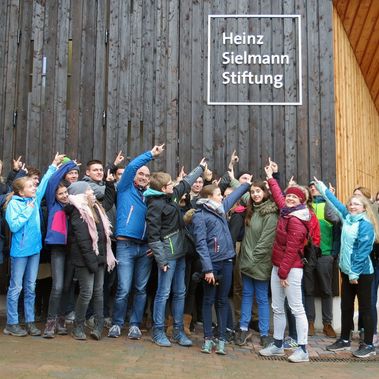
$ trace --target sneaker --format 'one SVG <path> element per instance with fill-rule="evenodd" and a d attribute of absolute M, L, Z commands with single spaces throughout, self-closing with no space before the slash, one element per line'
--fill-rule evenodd
<path fill-rule="evenodd" d="M 235 341 L 235 331 L 231 329 L 227 328 L 225 334 L 225 339 L 227 343 L 231 343 Z"/>
<path fill-rule="evenodd" d="M 216 344 L 216 351 L 215 349 L 216 354 L 222 355 L 226 355 L 225 346 L 225 341 L 223 340 L 218 340 Z"/>
<path fill-rule="evenodd" d="M 61 316 L 59 317 L 58 317 L 56 325 L 57 334 L 60 335 L 67 335 L 68 333 L 66 326 L 65 317 Z"/>
<path fill-rule="evenodd" d="M 264 347 L 264 348 L 268 346 L 269 344 L 273 342 L 273 341 L 272 337 L 270 337 L 266 335 L 265 336 L 261 336 L 260 339 L 260 345 Z"/>
<path fill-rule="evenodd" d="M 212 351 L 215 346 L 215 344 L 213 340 L 211 339 L 205 339 L 203 344 L 201 350 L 202 353 L 211 354 Z"/>
<path fill-rule="evenodd" d="M 272 343 L 265 348 L 260 350 L 259 353 L 260 355 L 265 356 L 283 356 L 285 355 L 283 346 L 279 348 L 274 345 L 276 344 Z"/>
<path fill-rule="evenodd" d="M 89 317 L 91 318 L 86 319 L 84 324 L 85 324 L 86 327 L 90 329 L 94 329 L 95 325 L 95 318 L 92 314 L 92 316 Z"/>
<path fill-rule="evenodd" d="M 376 354 L 376 350 L 374 346 L 372 345 L 367 345 L 364 343 L 362 343 L 357 350 L 352 353 L 355 357 L 360 358 L 367 358 L 371 356 L 375 356 Z"/>
<path fill-rule="evenodd" d="M 121 329 L 119 325 L 115 324 L 109 329 L 108 336 L 108 337 L 113 338 L 119 338 L 117 337 L 121 336 Z"/>
<path fill-rule="evenodd" d="M 251 337 L 251 332 L 250 334 L 248 330 L 238 330 L 235 340 L 235 344 L 239 346 L 243 346 L 247 344 L 248 339 Z"/>
<path fill-rule="evenodd" d="M 51 339 L 55 337 L 56 321 L 55 319 L 48 319 L 42 337 L 44 338 Z"/>
<path fill-rule="evenodd" d="M 80 324 L 75 326 L 71 333 L 72 337 L 77 340 L 86 340 L 86 335 L 84 331 L 84 324 Z"/>
<path fill-rule="evenodd" d="M 283 343 L 283 348 L 286 349 L 297 349 L 299 346 L 296 340 L 289 336 L 287 337 L 286 337 Z"/>
<path fill-rule="evenodd" d="M 326 346 L 326 349 L 329 351 L 334 351 L 332 352 L 341 351 L 350 351 L 351 347 L 350 341 L 346 342 L 344 340 L 340 339 L 339 338 L 336 342 L 330 345 Z"/>
<path fill-rule="evenodd" d="M 101 340 L 102 334 L 100 330 L 96 328 L 93 328 L 95 329 L 91 330 L 90 335 L 93 339 L 98 341 Z"/>
<path fill-rule="evenodd" d="M 4 334 L 6 335 L 10 335 L 18 337 L 23 337 L 28 335 L 26 334 L 28 334 L 26 330 L 22 328 L 21 327 L 19 324 L 6 324 L 6 326 L 3 331 Z"/>
<path fill-rule="evenodd" d="M 288 358 L 289 361 L 294 363 L 309 362 L 309 356 L 308 352 L 304 352 L 302 348 L 300 347 L 294 351 Z"/>
<path fill-rule="evenodd" d="M 164 347 L 171 347 L 172 345 L 168 339 L 165 333 L 163 328 L 153 328 L 153 332 L 152 341 L 159 346 Z"/>
<path fill-rule="evenodd" d="M 374 347 L 378 347 L 379 345 L 379 339 L 378 334 L 374 334 L 373 339 L 373 343 L 372 343 Z"/>
<path fill-rule="evenodd" d="M 75 318 L 75 312 L 73 311 L 69 312 L 65 317 L 66 324 L 67 323 L 69 323 L 70 324 L 74 322 Z"/>
<path fill-rule="evenodd" d="M 173 328 L 173 340 L 177 343 L 182 346 L 192 346 L 192 341 L 188 338 L 184 332 L 184 330 L 180 328 Z"/>
<path fill-rule="evenodd" d="M 26 328 L 26 332 L 27 331 L 29 335 L 34 336 L 40 336 L 41 334 L 41 330 L 37 328 L 34 322 L 30 322 L 25 324 Z"/>
<path fill-rule="evenodd" d="M 336 338 L 337 336 L 331 324 L 329 323 L 324 323 L 323 331 L 324 335 L 330 338 Z"/>
<path fill-rule="evenodd" d="M 142 336 L 142 334 L 138 326 L 136 325 L 132 325 L 129 327 L 128 338 L 134 340 L 139 340 Z"/>

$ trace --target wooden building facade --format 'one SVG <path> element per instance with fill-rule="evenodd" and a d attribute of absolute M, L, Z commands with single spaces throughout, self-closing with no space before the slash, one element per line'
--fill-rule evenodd
<path fill-rule="evenodd" d="M 305 183 L 315 175 L 342 188 L 348 171 L 342 162 L 349 150 L 343 148 L 343 133 L 347 133 L 344 117 L 349 118 L 350 105 L 335 104 L 335 96 L 341 102 L 353 97 L 346 89 L 335 84 L 345 71 L 335 64 L 336 44 L 345 39 L 341 26 L 333 34 L 339 15 L 333 14 L 333 0 L 187 0 L 3 0 L 0 12 L 0 86 L 1 90 L 0 113 L 0 155 L 7 170 L 13 157 L 23 154 L 28 164 L 45 168 L 57 150 L 84 163 L 93 158 L 110 162 L 120 149 L 132 157 L 158 143 L 166 142 L 166 154 L 152 165 L 175 174 L 182 164 L 188 171 L 205 155 L 212 169 L 222 173 L 231 153 L 236 148 L 240 157 L 240 170 L 250 170 L 256 177 L 263 176 L 263 168 L 269 156 L 279 163 L 283 181 L 294 175 L 300 183 Z M 301 16 L 302 80 L 303 105 L 286 106 L 219 106 L 207 105 L 206 81 L 207 69 L 207 26 L 209 14 L 295 14 Z M 262 19 L 259 31 L 274 45 L 290 43 L 293 35 L 274 32 Z M 378 152 L 377 138 L 368 149 L 360 144 L 356 156 Z M 375 115 L 368 120 L 362 118 L 363 128 L 379 129 Z M 374 177 L 368 185 L 379 188 L 378 178 Z M 355 92 L 355 84 L 349 80 L 351 92 Z M 359 113 L 361 104 L 354 108 Z"/>

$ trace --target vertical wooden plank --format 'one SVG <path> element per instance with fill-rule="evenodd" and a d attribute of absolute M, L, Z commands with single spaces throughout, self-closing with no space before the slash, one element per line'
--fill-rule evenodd
<path fill-rule="evenodd" d="M 273 156 L 273 143 L 272 114 L 273 106 L 261 106 L 261 139 L 262 143 L 261 154 L 259 162 L 260 167 L 263 167 L 267 162 L 269 157 Z M 261 54 L 265 54 L 272 55 L 272 19 L 268 18 L 261 18 L 261 33 L 264 37 L 264 45 L 261 46 Z M 272 102 L 272 86 L 262 85 L 261 88 L 261 99 L 267 99 Z M 271 14 L 271 0 L 261 0 L 261 14 Z M 263 66 L 261 70 L 261 75 L 272 74 L 272 70 L 270 66 Z"/>
<path fill-rule="evenodd" d="M 139 134 L 140 132 L 140 126 L 142 118 L 142 85 L 141 81 L 142 71 L 142 54 L 141 50 L 142 40 L 142 0 L 135 0 L 131 3 L 133 7 L 131 8 L 130 21 L 131 24 L 130 29 L 130 66 L 128 71 L 130 88 L 129 102 L 130 106 L 129 110 L 130 114 L 131 127 L 130 142 L 131 154 L 135 155 L 139 154 L 141 150 Z"/>
<path fill-rule="evenodd" d="M 274 106 L 272 112 L 273 147 L 272 158 L 275 162 L 281 162 L 281 170 L 284 166 L 285 159 L 285 145 L 283 142 L 285 137 L 284 120 L 284 106 Z M 280 18 L 272 20 L 273 29 L 272 32 L 272 38 L 273 50 L 276 53 L 284 54 L 284 20 Z M 272 14 L 283 14 L 282 1 L 280 0 L 274 0 L 272 3 Z M 283 88 L 275 90 L 273 94 L 273 101 L 278 102 L 285 98 L 284 87 Z M 283 75 L 283 67 L 279 67 L 273 66 L 273 74 L 276 75 L 278 74 Z"/>
<path fill-rule="evenodd" d="M 240 160 L 237 168 L 237 172 L 246 171 L 253 173 L 256 178 L 260 176 L 260 173 L 257 168 L 249 167 L 249 152 L 251 147 L 249 144 L 249 106 L 239 106 L 236 112 L 237 114 L 237 131 L 238 135 L 237 137 L 238 141 L 237 150 Z M 241 86 L 238 91 L 238 101 L 247 101 L 249 90 L 248 86 Z M 249 0 L 239 0 L 238 14 L 248 14 L 249 6 Z M 239 33 L 248 31 L 249 25 L 248 19 L 239 19 Z"/>
<path fill-rule="evenodd" d="M 101 142 L 97 136 L 94 136 L 94 130 L 93 126 L 94 118 L 94 100 L 95 78 L 95 71 L 94 67 L 95 57 L 96 35 L 96 7 L 93 6 L 93 0 L 84 0 L 83 5 L 83 23 L 82 36 L 81 67 L 81 85 L 80 89 L 81 103 L 80 131 L 81 153 L 81 161 L 86 162 L 94 158 L 103 158 L 101 157 L 93 157 L 93 145 Z M 92 69 L 88 71 L 88 67 L 92 67 Z"/>
<path fill-rule="evenodd" d="M 43 48 L 43 31 L 44 25 L 45 7 L 38 2 L 34 2 L 33 5 L 32 39 L 34 40 L 33 65 L 33 70 L 32 91 L 30 95 L 30 107 L 28 110 L 27 143 L 26 155 L 27 157 L 27 163 L 30 165 L 40 167 L 39 152 L 41 137 L 41 103 L 42 81 L 42 70 Z"/>
<path fill-rule="evenodd" d="M 154 0 L 144 0 L 144 8 L 142 13 L 143 17 L 142 23 L 143 25 L 142 41 L 143 67 L 143 87 L 142 91 L 143 101 L 142 107 L 143 107 L 143 130 L 142 137 L 143 141 L 142 146 L 142 150 L 145 151 L 152 148 L 153 144 L 154 116 L 154 88 L 155 84 L 154 69 L 154 61 L 155 57 L 152 53 L 155 49 L 155 13 Z"/>
<path fill-rule="evenodd" d="M 203 102 L 204 106 L 203 109 L 203 123 L 202 130 L 203 136 L 202 155 L 208 158 L 210 166 L 213 164 L 213 144 L 214 128 L 216 107 L 207 105 L 207 89 L 205 83 L 204 85 L 202 95 Z M 213 14 L 213 9 L 211 5 L 211 0 L 203 0 L 203 19 L 204 41 L 204 50 L 203 71 L 205 76 L 204 79 L 204 83 L 208 81 L 207 74 L 207 67 L 208 61 L 211 57 L 208 56 L 208 49 L 206 48 L 208 39 L 208 15 Z"/>
<path fill-rule="evenodd" d="M 319 95 L 320 91 L 320 68 L 319 35 L 319 17 L 317 4 L 311 2 L 307 2 L 307 15 L 308 37 L 308 72 L 310 84 L 308 90 L 308 102 L 309 106 L 308 111 L 308 132 L 310 144 L 309 145 L 309 167 L 311 176 L 321 177 L 320 156 L 321 143 L 320 124 L 320 99 Z"/>
<path fill-rule="evenodd" d="M 312 82 L 309 82 L 308 65 L 308 51 L 309 47 L 308 42 L 308 21 L 306 3 L 302 0 L 295 0 L 295 13 L 301 15 L 301 32 L 302 38 L 301 42 L 302 54 L 301 60 L 302 68 L 302 88 L 298 87 L 302 92 L 303 104 L 296 109 L 297 117 L 297 146 L 300 151 L 304 152 L 300 159 L 296 160 L 298 164 L 297 169 L 297 179 L 303 178 L 304 182 L 308 180 L 310 174 L 310 178 L 313 174 L 309 172 L 309 143 L 313 143 L 313 141 L 309 141 L 308 136 L 308 110 L 309 112 L 308 103 L 308 89 Z"/>
<path fill-rule="evenodd" d="M 80 89 L 81 75 L 81 63 L 82 41 L 82 16 L 83 12 L 82 1 L 73 1 L 71 4 L 71 27 L 72 49 L 72 66 L 71 87 L 69 91 L 70 103 L 70 108 L 68 111 L 68 124 L 65 153 L 71 157 L 75 157 L 84 164 L 87 162 L 82 162 L 82 155 L 79 148 L 79 136 L 81 104 L 81 93 Z"/>
<path fill-rule="evenodd" d="M 128 49 L 129 39 L 129 23 L 130 7 L 127 2 L 116 0 L 110 0 L 109 5 L 109 28 L 108 51 L 108 73 L 107 111 L 106 130 L 106 147 L 105 151 L 107 157 L 113 156 L 119 147 L 124 153 L 131 154 L 127 149 L 127 127 L 129 119 L 129 100 L 127 91 L 128 85 L 128 72 L 130 68 Z M 120 137 L 120 141 L 118 143 L 118 137 Z M 122 112 L 121 117 L 119 112 Z"/>
<path fill-rule="evenodd" d="M 40 155 L 39 165 L 42 167 L 47 167 L 51 161 L 52 154 L 54 148 L 56 125 L 56 100 L 55 95 L 56 73 L 57 38 L 58 16 L 58 6 L 57 2 L 45 2 L 45 10 L 43 30 L 43 48 L 41 48 L 42 55 L 41 90 L 41 106 L 40 135 L 44 137 L 39 140 L 39 152 L 43 149 L 45 153 Z"/>
<path fill-rule="evenodd" d="M 202 125 L 199 125 L 197 120 L 192 120 L 192 116 L 198 117 L 202 117 L 202 112 L 197 109 L 199 103 L 203 105 L 199 80 L 202 80 L 192 74 L 194 70 L 198 74 L 198 70 L 203 71 L 203 66 L 200 59 L 201 55 L 197 50 L 194 54 L 194 51 L 201 42 L 204 31 L 202 28 L 203 17 L 196 15 L 200 18 L 196 20 L 193 17 L 192 7 L 200 8 L 201 13 L 200 3 L 194 4 L 193 0 L 180 3 L 180 14 L 179 29 L 180 39 L 179 62 L 179 101 L 178 105 L 179 113 L 179 130 L 178 134 L 179 146 L 179 161 L 180 165 L 184 165 L 187 172 L 193 164 L 192 156 L 202 155 Z M 192 98 L 196 102 L 196 106 L 192 104 Z M 192 26 L 195 22 L 197 27 Z M 197 82 L 193 86 L 193 81 Z M 196 108 L 196 114 L 193 113 Z"/>
<path fill-rule="evenodd" d="M 333 37 L 331 32 L 332 28 L 332 17 L 333 11 L 332 4 L 327 0 L 319 0 L 319 47 L 318 47 L 320 58 L 320 90 L 319 94 L 320 100 L 320 115 L 321 149 L 320 154 L 318 159 L 321 164 L 321 176 L 325 181 L 335 182 L 335 139 L 334 104 L 334 80 L 333 57 Z"/>
<path fill-rule="evenodd" d="M 103 113 L 106 109 L 106 96 L 107 90 L 106 86 L 107 66 L 107 57 L 106 38 L 107 20 L 109 9 L 109 1 L 97 1 L 96 24 L 96 46 L 95 55 L 96 53 L 95 62 L 96 62 L 95 69 L 95 85 L 94 89 L 95 93 L 94 104 L 94 134 L 93 134 L 95 141 L 93 148 L 93 156 L 101 159 L 105 158 L 105 125 L 102 124 L 107 120 L 103 120 Z"/>
<path fill-rule="evenodd" d="M 21 13 L 21 24 L 20 24 L 22 32 L 19 47 L 20 53 L 19 67 L 17 81 L 18 79 L 17 92 L 17 125 L 15 131 L 15 138 L 13 155 L 16 156 L 22 155 L 25 160 L 27 127 L 28 103 L 28 94 L 30 89 L 30 76 L 33 62 L 31 58 L 32 54 L 31 51 L 32 41 L 32 22 L 33 6 L 32 2 L 23 2 Z"/>

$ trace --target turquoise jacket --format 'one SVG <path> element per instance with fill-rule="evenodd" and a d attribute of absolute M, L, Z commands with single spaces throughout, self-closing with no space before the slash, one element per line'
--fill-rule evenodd
<path fill-rule="evenodd" d="M 326 187 L 324 183 L 320 182 L 316 185 L 318 190 L 339 216 L 343 224 L 342 228 L 340 258 L 339 265 L 341 272 L 349 276 L 349 280 L 357 280 L 361 274 L 372 274 L 374 271 L 370 256 L 375 238 L 375 234 L 373 225 L 368 219 L 365 212 L 355 215 L 350 214 L 347 209 Z"/>
<path fill-rule="evenodd" d="M 42 236 L 40 226 L 40 205 L 46 189 L 49 179 L 56 170 L 57 168 L 51 165 L 42 179 L 37 189 L 35 198 L 26 198 L 15 195 L 13 196 L 7 206 L 5 217 L 10 229 L 12 233 L 10 256 L 14 257 L 25 257 L 40 253 L 42 246 Z M 28 204 L 34 200 L 34 207 L 28 206 Z"/>

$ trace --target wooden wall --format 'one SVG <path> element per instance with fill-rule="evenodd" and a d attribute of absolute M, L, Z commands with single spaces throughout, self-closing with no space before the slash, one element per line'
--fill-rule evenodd
<path fill-rule="evenodd" d="M 8 168 L 12 157 L 21 154 L 32 164 L 42 167 L 47 165 L 56 150 L 85 162 L 93 157 L 111 161 L 119 149 L 133 156 L 157 143 L 166 142 L 167 151 L 154 167 L 163 167 L 173 174 L 182 163 L 188 169 L 196 164 L 203 155 L 208 157 L 212 168 L 221 173 L 231 153 L 236 147 L 241 158 L 240 170 L 251 170 L 257 177 L 263 174 L 262 168 L 269 156 L 279 163 L 284 180 L 294 175 L 304 184 L 314 175 L 335 182 L 335 143 L 332 32 L 332 0 L 238 0 L 56 0 L 3 0 L 0 12 L 0 86 L 1 90 L 0 117 L 0 155 Z M 208 14 L 300 14 L 302 19 L 303 106 L 210 106 L 206 105 L 207 29 Z M 291 34 L 279 36 L 269 30 L 265 31 L 272 34 L 271 41 L 277 44 L 281 39 L 291 44 Z M 46 58 L 46 73 L 42 70 Z"/>
<path fill-rule="evenodd" d="M 336 130 L 337 178 L 337 187 L 340 198 L 346 200 L 356 186 L 364 186 L 370 188 L 374 196 L 379 189 L 379 162 L 378 158 L 379 146 L 379 115 L 351 46 L 343 25 L 335 9 L 333 15 L 335 62 L 335 98 Z"/>

